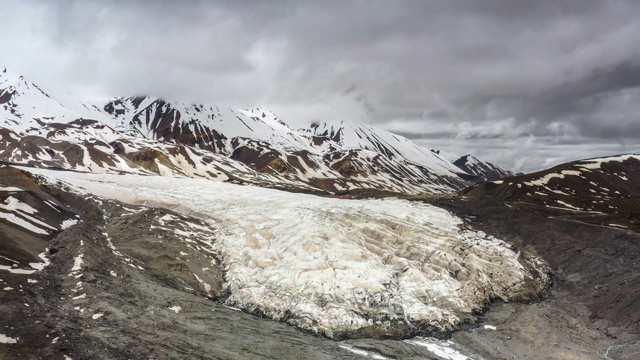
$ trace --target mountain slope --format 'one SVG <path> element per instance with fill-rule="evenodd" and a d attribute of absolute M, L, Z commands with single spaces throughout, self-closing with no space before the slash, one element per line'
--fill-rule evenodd
<path fill-rule="evenodd" d="M 615 156 L 576 161 L 559 165 L 550 169 L 526 175 L 506 178 L 500 180 L 487 182 L 465 190 L 464 195 L 488 195 L 529 208 L 547 215 L 582 221 L 591 223 L 623 228 L 640 232 L 640 154 L 627 154 Z"/>
<path fill-rule="evenodd" d="M 342 124 L 338 127 L 318 126 L 303 131 L 293 130 L 271 112 L 259 108 L 240 110 L 221 106 L 188 104 L 150 97 L 115 98 L 102 104 L 81 101 L 73 107 L 79 112 L 67 110 L 25 79 L 6 72 L 0 74 L 4 112 L 0 141 L 4 146 L 0 151 L 0 160 L 27 163 L 37 166 L 51 166 L 95 172 L 122 172 L 190 176 L 239 181 L 294 190 L 368 194 L 373 192 L 404 194 L 433 193 L 451 193 L 467 186 L 478 178 L 462 171 L 450 162 L 404 138 L 364 124 Z"/>
<path fill-rule="evenodd" d="M 469 174 L 476 175 L 485 180 L 496 180 L 510 176 L 514 176 L 514 173 L 511 172 L 491 163 L 484 162 L 472 155 L 468 154 L 461 157 L 452 163 Z"/>
<path fill-rule="evenodd" d="M 364 149 L 382 154 L 391 159 L 404 160 L 429 168 L 435 173 L 443 175 L 456 176 L 462 172 L 454 166 L 449 161 L 427 149 L 418 145 L 410 140 L 399 135 L 393 134 L 366 124 L 356 123 L 341 123 L 336 125 L 325 123 L 315 123 L 308 132 L 313 136 L 314 145 L 323 148 L 339 147 L 343 149 Z"/>

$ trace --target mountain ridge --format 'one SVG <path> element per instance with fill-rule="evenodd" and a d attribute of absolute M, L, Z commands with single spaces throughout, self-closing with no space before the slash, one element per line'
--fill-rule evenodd
<path fill-rule="evenodd" d="M 477 175 L 467 173 L 447 160 L 401 136 L 364 124 L 343 122 L 338 125 L 320 124 L 308 129 L 293 129 L 271 112 L 263 108 L 237 109 L 217 105 L 187 104 L 148 96 L 120 97 L 109 100 L 102 104 L 79 100 L 81 112 L 71 111 L 56 102 L 55 116 L 37 117 L 40 97 L 51 98 L 34 85 L 24 87 L 17 97 L 12 95 L 5 110 L 20 113 L 21 109 L 30 106 L 32 111 L 10 123 L 5 120 L 2 141 L 6 149 L 0 155 L 0 160 L 15 162 L 24 161 L 68 168 L 95 169 L 102 166 L 105 171 L 129 171 L 167 175 L 200 176 L 219 179 L 220 167 L 227 167 L 227 178 L 233 169 L 244 168 L 240 181 L 265 185 L 261 173 L 270 176 L 273 182 L 295 190 L 312 188 L 331 193 L 347 193 L 353 191 L 381 191 L 389 193 L 453 193 L 479 180 Z M 216 160 L 198 165 L 186 152 L 202 154 L 195 157 Z M 36 135 L 27 142 L 20 144 L 20 137 Z M 13 89 L 1 88 L 3 94 L 14 93 Z M 24 126 L 15 125 L 19 121 L 32 123 Z"/>

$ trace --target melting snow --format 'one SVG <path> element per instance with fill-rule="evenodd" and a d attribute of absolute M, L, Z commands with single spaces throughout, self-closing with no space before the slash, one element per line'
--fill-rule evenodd
<path fill-rule="evenodd" d="M 613 161 L 618 162 L 622 162 L 629 159 L 634 158 L 640 160 L 640 155 L 632 154 L 623 155 L 601 158 L 581 161 L 577 166 L 581 168 L 588 169 L 600 169 L 603 163 L 607 163 Z"/>
<path fill-rule="evenodd" d="M 69 220 L 64 220 L 60 226 L 62 231 L 78 223 L 78 220 L 76 219 L 67 219 Z"/>
<path fill-rule="evenodd" d="M 94 319 L 94 320 L 99 318 L 103 316 L 105 314 L 101 313 L 97 313 L 93 315 L 92 314 L 92 319 Z"/>
<path fill-rule="evenodd" d="M 546 185 L 549 181 L 550 180 L 554 178 L 564 178 L 566 174 L 567 175 L 574 176 L 578 176 L 582 173 L 580 171 L 570 170 L 563 170 L 559 173 L 551 173 L 547 174 L 540 178 L 527 182 L 523 183 L 526 185 L 533 186 L 541 186 Z"/>
<path fill-rule="evenodd" d="M 17 338 L 12 338 L 7 336 L 3 334 L 0 334 L 0 343 L 9 344 L 13 344 L 17 343 Z"/>
<path fill-rule="evenodd" d="M 182 309 L 181 306 L 171 306 L 173 307 L 169 307 L 168 309 L 174 311 L 175 313 L 179 313 Z"/>
<path fill-rule="evenodd" d="M 381 355 L 364 350 L 344 343 L 341 343 L 337 345 L 339 346 L 339 347 L 346 350 L 350 352 L 364 357 L 367 358 L 381 360 L 388 359 L 390 359 Z"/>
<path fill-rule="evenodd" d="M 39 254 L 38 253 L 38 257 L 44 261 L 41 263 L 29 263 L 30 266 L 38 271 L 42 269 L 50 264 L 50 261 L 46 256 L 47 251 L 44 252 Z"/>
<path fill-rule="evenodd" d="M 4 187 L 0 186 L 0 191 L 13 192 L 25 191 L 23 189 L 15 187 Z"/>
<path fill-rule="evenodd" d="M 0 270 L 4 270 L 14 274 L 32 274 L 37 270 L 25 269 L 18 269 L 11 266 L 4 265 L 0 265 Z"/>
<path fill-rule="evenodd" d="M 27 221 L 20 217 L 19 217 L 12 213 L 8 213 L 0 212 L 0 218 L 3 218 L 12 223 L 16 225 L 24 228 L 34 233 L 38 234 L 47 235 L 48 231 L 35 226 L 31 223 Z M 1 203 L 0 207 L 2 207 Z"/>
<path fill-rule="evenodd" d="M 71 270 L 72 273 L 80 270 L 83 263 L 83 259 L 82 261 L 83 254 L 81 254 L 74 258 L 74 264 Z M 68 274 L 71 276 L 72 276 L 72 274 Z"/>
<path fill-rule="evenodd" d="M 583 210 L 577 207 L 567 203 L 560 200 L 556 200 L 557 203 L 571 209 L 577 210 L 581 210 L 579 211 Z"/>
<path fill-rule="evenodd" d="M 433 339 L 423 338 L 416 338 L 409 340 L 405 340 L 405 343 L 425 347 L 431 352 L 441 358 L 448 360 L 466 360 L 470 358 L 462 354 L 453 348 L 452 347 L 453 343 L 450 341 L 442 341 Z"/>

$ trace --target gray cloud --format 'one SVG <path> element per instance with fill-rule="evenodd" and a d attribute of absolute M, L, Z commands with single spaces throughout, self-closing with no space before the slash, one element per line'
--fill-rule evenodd
<path fill-rule="evenodd" d="M 94 97 L 139 94 L 149 94 L 185 101 L 219 103 L 245 107 L 258 105 L 270 108 L 286 121 L 299 127 L 312 121 L 345 120 L 367 122 L 417 140 L 425 146 L 459 154 L 470 153 L 515 170 L 532 170 L 578 157 L 639 150 L 636 139 L 640 136 L 640 2 L 591 0 L 537 1 L 490 0 L 479 2 L 461 1 L 215 1 L 21 1 L 2 0 L 0 50 L 2 64 L 28 77 L 57 98 L 77 94 Z"/>

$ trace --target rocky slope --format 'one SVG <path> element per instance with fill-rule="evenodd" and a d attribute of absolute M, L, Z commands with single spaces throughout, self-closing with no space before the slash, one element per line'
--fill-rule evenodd
<path fill-rule="evenodd" d="M 577 161 L 559 165 L 550 169 L 526 175 L 506 178 L 501 180 L 487 182 L 465 190 L 463 194 L 470 196 L 491 196 L 515 205 L 528 208 L 544 215 L 636 231 L 640 231 L 640 154 L 628 154 L 615 156 Z"/>
<path fill-rule="evenodd" d="M 635 359 L 640 351 L 640 304 L 637 300 L 640 295 L 640 275 L 637 270 L 638 260 L 640 256 L 640 237 L 637 233 L 614 227 L 607 227 L 555 218 L 550 218 L 545 214 L 506 204 L 492 196 L 480 196 L 461 199 L 440 199 L 429 201 L 467 219 L 471 225 L 505 240 L 522 251 L 531 248 L 547 261 L 553 272 L 555 280 L 550 297 L 543 302 L 532 306 L 493 306 L 483 320 L 498 327 L 494 333 L 472 331 L 455 333 L 453 339 L 486 358 L 593 359 Z"/>

